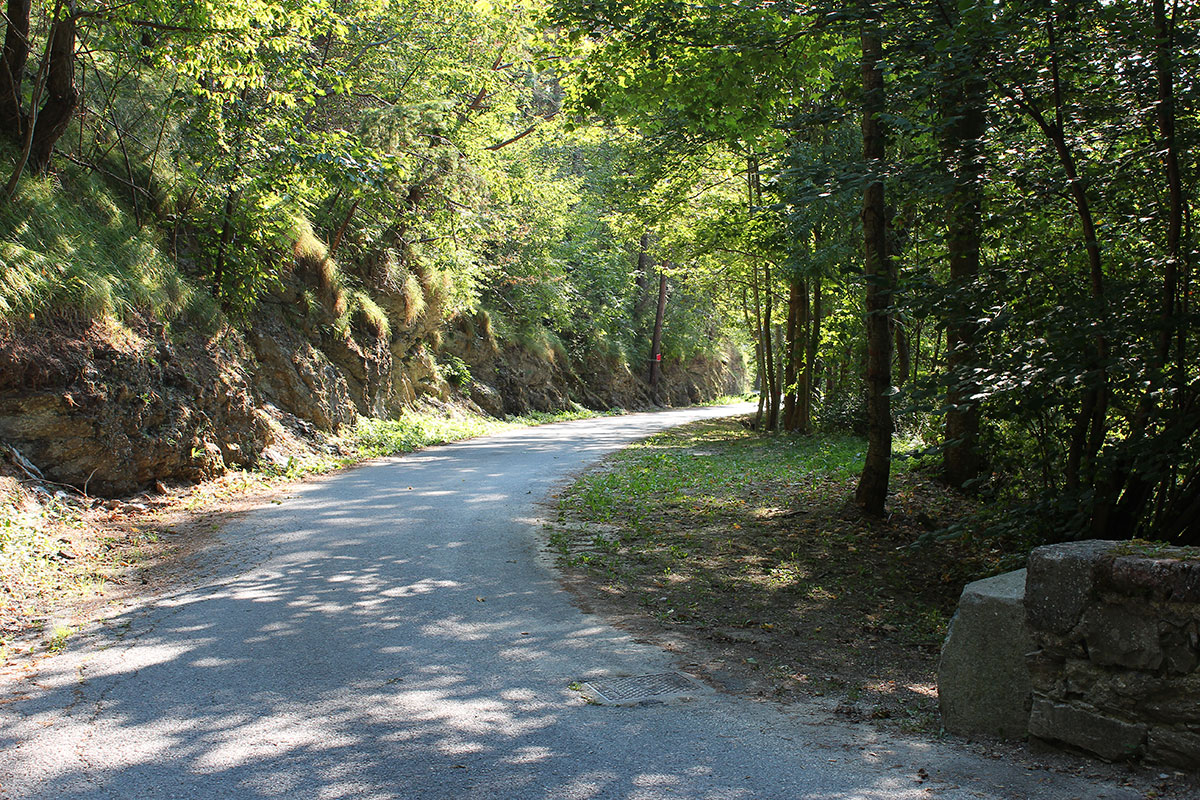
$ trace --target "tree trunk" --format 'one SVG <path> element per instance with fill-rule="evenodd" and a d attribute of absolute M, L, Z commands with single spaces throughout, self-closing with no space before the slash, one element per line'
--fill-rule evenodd
<path fill-rule="evenodd" d="M 885 111 L 885 93 L 882 67 L 883 49 L 879 29 L 879 14 L 870 3 L 865 3 L 866 17 L 862 24 L 861 36 L 862 58 L 861 66 L 863 93 L 862 126 L 864 159 L 872 177 L 864 193 L 862 216 L 864 235 L 864 273 L 866 281 L 866 323 L 868 359 L 866 372 L 868 443 L 864 466 L 856 492 L 856 500 L 867 513 L 877 516 L 884 515 L 889 481 L 893 424 L 891 413 L 891 338 L 890 321 L 895 281 L 892 265 L 887 250 L 887 226 L 883 179 L 886 148 L 881 116 Z"/>
<path fill-rule="evenodd" d="M 1065 135 L 1065 121 L 1068 116 L 1062 88 L 1057 47 L 1057 37 L 1052 19 L 1048 19 L 1046 25 L 1050 57 L 1050 69 L 1053 85 L 1054 120 L 1050 121 L 1034 106 L 1026 101 L 1022 107 L 1033 119 L 1053 146 L 1068 180 L 1069 192 L 1076 208 L 1088 261 L 1091 297 L 1097 302 L 1098 324 L 1094 340 L 1094 351 L 1089 368 L 1095 375 L 1090 385 L 1085 389 L 1069 446 L 1065 471 L 1067 487 L 1074 489 L 1082 485 L 1081 469 L 1086 462 L 1089 468 L 1088 483 L 1095 483 L 1095 456 L 1103 443 L 1109 399 L 1107 364 L 1109 357 L 1109 345 L 1105 333 L 1105 283 L 1099 241 L 1087 193 L 1087 183 L 1080 174 L 1072 151 Z"/>
<path fill-rule="evenodd" d="M 979 275 L 982 228 L 982 183 L 981 142 L 986 130 L 984 99 L 986 84 L 971 64 L 967 64 L 968 74 L 953 74 L 944 85 L 943 112 L 956 118 L 945 127 L 943 150 L 951 180 L 951 188 L 944 200 L 947 220 L 947 245 L 949 268 L 948 294 L 952 307 L 945 321 L 947 333 L 947 385 L 942 474 L 949 485 L 961 488 L 978 479 L 981 467 L 978 451 L 978 437 L 980 420 L 978 402 L 972 399 L 979 392 L 973 369 L 978 361 L 975 343 L 978 328 L 975 310 L 959 300 Z"/>
<path fill-rule="evenodd" d="M 659 395 L 659 385 L 661 374 L 661 343 L 667 292 L 667 278 L 664 271 L 660 268 L 659 275 L 658 301 L 652 339 L 651 347 L 649 381 L 652 400 L 656 403 L 661 403 Z"/>
<path fill-rule="evenodd" d="M 648 232 L 644 232 L 640 239 L 639 250 L 635 275 L 635 282 L 636 288 L 633 309 L 634 330 L 641 334 L 649 297 L 648 283 L 650 270 L 653 264 L 649 253 L 650 237 Z"/>
<path fill-rule="evenodd" d="M 802 389 L 800 407 L 800 430 L 808 434 L 814 429 L 813 406 L 816 389 L 816 370 L 822 318 L 822 308 L 821 281 L 818 277 L 813 283 L 811 317 L 811 328 L 805 344 L 804 369 L 801 382 Z"/>
<path fill-rule="evenodd" d="M 898 319 L 893 319 L 893 332 L 895 356 L 894 382 L 897 387 L 902 387 L 906 383 L 911 366 L 911 353 L 907 328 L 904 322 Z"/>
<path fill-rule="evenodd" d="M 921 355 L 921 343 L 924 326 L 924 320 L 920 319 L 915 322 L 912 340 L 912 368 L 911 379 L 914 384 L 918 383 L 919 375 L 919 367 Z"/>
<path fill-rule="evenodd" d="M 768 393 L 767 412 L 765 427 L 769 432 L 777 429 L 779 420 L 779 387 L 775 365 L 775 351 L 772 333 L 773 295 L 771 284 L 771 275 L 769 263 L 764 262 L 763 323 L 763 341 L 764 359 L 767 372 L 766 385 Z"/>
<path fill-rule="evenodd" d="M 22 107 L 21 90 L 29 53 L 30 17 L 32 0 L 8 0 L 6 9 L 7 25 L 3 51 L 0 57 L 0 133 L 14 143 L 19 144 L 23 140 L 26 116 Z"/>
<path fill-rule="evenodd" d="M 360 203 L 360 198 L 355 198 L 334 235 L 331 243 L 328 249 L 328 257 L 332 259 L 340 245 L 348 228 L 352 218 Z"/>
<path fill-rule="evenodd" d="M 213 282 L 214 293 L 223 310 L 228 311 L 229 303 L 224 287 L 227 253 L 229 247 L 232 243 L 234 230 L 233 219 L 233 214 L 238 198 L 238 194 L 232 187 L 228 192 L 223 209 L 222 225 L 217 252 L 214 259 Z"/>
<path fill-rule="evenodd" d="M 793 276 L 789 282 L 788 311 L 785 331 L 784 395 L 783 400 L 783 429 L 788 432 L 796 431 L 798 427 L 798 404 L 797 361 L 800 350 L 799 341 L 803 336 L 800 324 L 800 296 L 802 283 L 797 276 Z"/>
<path fill-rule="evenodd" d="M 55 144 L 65 131 L 78 105 L 79 93 L 75 83 L 75 53 L 77 28 L 74 1 L 70 0 L 62 6 L 50 32 L 51 44 L 46 84 L 47 97 L 44 105 L 37 115 L 29 158 L 30 169 L 35 173 L 42 173 L 48 167 Z"/>
<path fill-rule="evenodd" d="M 755 386 L 758 390 L 758 404 L 752 428 L 756 430 L 760 429 L 764 408 L 764 394 L 761 390 L 762 378 L 763 374 L 761 340 L 759 334 L 757 300 L 757 274 L 755 270 L 753 288 L 754 286 L 756 307 L 753 319 L 750 313 L 747 298 L 747 290 L 743 287 L 742 294 L 742 307 L 747 328 L 751 335 L 754 342 L 755 358 Z"/>

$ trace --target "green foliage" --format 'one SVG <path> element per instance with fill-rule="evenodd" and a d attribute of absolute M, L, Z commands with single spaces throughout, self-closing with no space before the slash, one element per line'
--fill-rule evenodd
<path fill-rule="evenodd" d="M 0 211 L 0 260 L 3 264 L 3 279 L 0 283 L 0 318 L 14 324 L 49 316 L 85 319 L 111 317 L 121 321 L 133 314 L 145 314 L 168 323 L 184 314 L 190 323 L 206 327 L 215 324 L 220 315 L 205 293 L 199 291 L 164 257 L 153 229 L 138 229 L 129 212 L 120 206 L 100 180 L 77 169 L 64 169 L 57 178 L 24 181 L 18 195 Z"/>
<path fill-rule="evenodd" d="M 452 354 L 443 354 L 440 359 L 439 370 L 449 383 L 459 387 L 467 386 L 472 382 L 472 378 L 469 366 L 460 358 Z"/>
<path fill-rule="evenodd" d="M 388 420 L 360 418 L 354 432 L 350 438 L 350 444 L 358 458 L 371 458 L 401 454 L 429 446 L 496 433 L 529 425 L 545 424 L 599 416 L 596 412 L 578 407 L 561 412 L 536 412 L 503 420 L 480 416 L 455 410 L 431 410 L 410 412 L 397 419 Z"/>

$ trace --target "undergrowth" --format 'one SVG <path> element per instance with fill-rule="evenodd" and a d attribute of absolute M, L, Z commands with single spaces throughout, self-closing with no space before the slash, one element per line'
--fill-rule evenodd
<path fill-rule="evenodd" d="M 370 459 L 404 454 L 428 447 L 497 433 L 522 427 L 597 417 L 622 411 L 596 412 L 577 405 L 570 409 L 556 412 L 537 412 L 500 419 L 479 415 L 454 407 L 413 410 L 396 419 L 360 418 L 353 430 L 332 441 L 334 453 L 320 452 L 295 455 L 279 465 L 265 460 L 250 471 L 232 472 L 220 481 L 197 487 L 185 503 L 186 508 L 199 508 L 223 497 L 242 494 L 268 483 L 301 479 L 310 475 L 322 474 Z"/>
<path fill-rule="evenodd" d="M 190 284 L 162 254 L 152 227 L 139 228 L 98 179 L 77 168 L 67 167 L 57 177 L 24 180 L 18 195 L 0 210 L 0 262 L 4 268 L 0 289 L 0 320 L 20 324 L 50 314 L 84 320 L 108 316 L 122 321 L 134 314 L 143 314 L 168 322 L 181 316 L 201 328 L 212 325 L 220 316 L 211 297 Z"/>

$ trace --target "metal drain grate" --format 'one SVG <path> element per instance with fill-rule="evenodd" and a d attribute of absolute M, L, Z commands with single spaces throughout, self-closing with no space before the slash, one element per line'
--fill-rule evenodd
<path fill-rule="evenodd" d="M 702 686 L 692 679 L 679 673 L 670 672 L 649 675 L 601 679 L 587 682 L 582 685 L 584 693 L 594 702 L 615 705 L 635 704 L 648 701 L 658 701 L 681 696 L 692 696 L 704 690 Z"/>

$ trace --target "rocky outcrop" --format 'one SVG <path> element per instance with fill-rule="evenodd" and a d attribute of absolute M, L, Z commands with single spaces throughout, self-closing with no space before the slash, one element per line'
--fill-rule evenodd
<path fill-rule="evenodd" d="M 647 386 L 621 358 L 589 355 L 574 364 L 563 346 L 549 333 L 519 341 L 498 342 L 486 311 L 443 319 L 449 288 L 447 275 L 403 267 L 387 250 L 363 261 L 353 274 L 343 273 L 309 230 L 295 242 L 294 263 L 245 324 L 204 335 L 179 322 L 174 333 L 142 316 L 78 329 L 63 323 L 0 337 L 0 442 L 16 449 L 51 480 L 102 495 L 130 494 L 161 481 L 193 481 L 256 462 L 274 437 L 316 439 L 352 426 L 358 417 L 394 418 L 423 400 L 456 401 L 493 416 L 564 410 L 580 405 L 598 409 L 647 407 L 653 402 Z M 730 358 L 664 364 L 658 403 L 682 406 L 740 389 L 741 360 Z"/>
<path fill-rule="evenodd" d="M 198 480 L 218 473 L 228 467 L 250 465 L 267 442 L 267 428 L 244 370 L 245 346 L 236 336 L 222 335 L 206 340 L 197 335 L 174 341 L 161 328 L 113 331 L 98 323 L 82 331 L 47 329 L 34 336 L 10 337 L 0 342 L 5 379 L 0 386 L 0 439 L 42 470 L 46 478 L 102 495 L 128 494 L 159 480 Z"/>
<path fill-rule="evenodd" d="M 310 422 L 322 430 L 334 431 L 355 421 L 357 410 L 344 376 L 323 353 L 277 320 L 256 325 L 248 335 L 257 363 L 255 385 L 262 397 L 299 418 Z"/>
<path fill-rule="evenodd" d="M 636 373 L 622 356 L 590 350 L 573 363 L 562 346 L 553 341 L 501 343 L 496 338 L 485 311 L 456 318 L 449 324 L 442 351 L 464 361 L 470 368 L 472 383 L 463 390 L 490 414 L 487 404 L 495 406 L 494 396 L 500 396 L 503 414 L 524 414 L 534 411 L 560 411 L 576 404 L 599 410 L 615 408 L 638 409 L 656 406 L 684 406 L 703 402 L 722 395 L 740 393 L 746 384 L 745 367 L 739 351 L 730 346 L 720 358 L 695 357 L 685 362 L 664 361 L 657 398 L 653 396 L 645 377 Z"/>

